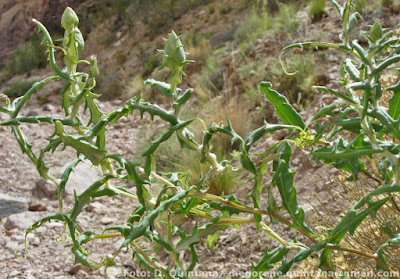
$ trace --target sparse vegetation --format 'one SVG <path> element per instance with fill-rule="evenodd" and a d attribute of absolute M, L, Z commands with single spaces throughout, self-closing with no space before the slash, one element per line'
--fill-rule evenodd
<path fill-rule="evenodd" d="M 33 36 L 24 47 L 16 49 L 12 54 L 9 62 L 7 62 L 3 70 L 8 78 L 9 77 L 15 75 L 21 75 L 25 74 L 29 75 L 33 69 L 42 68 L 46 65 L 46 59 L 44 53 L 44 48 L 40 44 L 40 40 L 37 36 Z"/>
<path fill-rule="evenodd" d="M 22 80 L 24 81 L 20 81 L 14 82 L 8 87 L 3 90 L 3 93 L 9 97 L 10 99 L 14 99 L 18 97 L 23 96 L 31 87 L 35 82 L 34 81 Z"/>
<path fill-rule="evenodd" d="M 327 0 L 312 0 L 310 4 L 309 12 L 309 16 L 312 21 L 316 21 L 321 19 L 325 13 L 326 1 Z"/>

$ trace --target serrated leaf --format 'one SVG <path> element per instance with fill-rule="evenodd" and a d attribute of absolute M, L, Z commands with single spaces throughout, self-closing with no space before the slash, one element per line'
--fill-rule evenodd
<path fill-rule="evenodd" d="M 57 193 L 59 198 L 61 198 L 65 190 L 65 186 L 68 180 L 71 173 L 79 163 L 83 161 L 83 158 L 80 157 L 75 160 L 66 168 L 61 176 L 60 180 L 59 193 Z"/>
<path fill-rule="evenodd" d="M 206 236 L 214 233 L 219 230 L 223 230 L 227 229 L 230 225 L 231 224 L 227 224 L 217 223 L 217 222 L 220 218 L 221 217 L 216 217 L 203 226 L 198 228 L 196 227 L 190 234 L 186 235 L 181 235 L 182 239 L 180 240 L 176 246 L 176 251 L 180 251 L 189 249 L 192 246 L 200 242 L 202 238 Z"/>
<path fill-rule="evenodd" d="M 280 246 L 276 248 L 269 252 L 268 249 L 270 248 L 267 246 L 265 250 L 264 254 L 256 265 L 255 266 L 253 262 L 251 263 L 253 267 L 253 271 L 257 271 L 253 274 L 259 273 L 261 271 L 268 271 L 273 268 L 275 264 L 283 260 L 286 255 L 290 251 L 290 247 L 285 246 L 285 247 Z M 261 278 L 259 277 L 251 277 L 254 278 Z"/>
<path fill-rule="evenodd" d="M 305 259 L 313 253 L 313 252 L 318 251 L 322 249 L 326 246 L 326 243 L 322 242 L 313 245 L 307 249 L 301 250 L 289 261 L 283 261 L 282 265 L 279 270 L 282 274 L 283 275 L 287 273 L 293 265 L 294 263 L 299 262 Z"/>
<path fill-rule="evenodd" d="M 394 120 L 383 108 L 379 108 L 368 112 L 367 114 L 378 119 L 384 126 L 387 131 L 391 134 L 397 139 L 400 139 L 400 127 L 399 122 L 400 124 L 400 119 Z"/>
<path fill-rule="evenodd" d="M 320 160 L 327 164 L 332 165 L 339 169 L 341 169 L 351 174 L 351 179 L 357 179 L 358 173 L 364 171 L 364 162 L 360 159 L 364 156 L 369 156 L 378 153 L 382 153 L 385 149 L 377 148 L 373 148 L 370 142 L 365 139 L 365 135 L 361 132 L 353 141 L 349 142 L 340 137 L 333 142 L 330 147 L 323 147 L 314 151 L 310 153 L 316 161 Z"/>
<path fill-rule="evenodd" d="M 325 116 L 334 116 L 333 111 L 335 109 L 340 105 L 341 101 L 336 101 L 331 104 L 332 105 L 325 106 L 325 105 L 323 102 L 321 108 L 313 117 L 310 121 L 310 123 L 311 123 Z"/>
<path fill-rule="evenodd" d="M 87 188 L 84 192 L 79 195 L 75 196 L 75 203 L 70 215 L 70 218 L 72 222 L 74 222 L 80 213 L 91 201 L 91 200 L 101 186 L 103 185 L 109 180 L 116 177 L 113 175 L 107 174 L 102 176 Z"/>
<path fill-rule="evenodd" d="M 294 177 L 295 173 L 291 169 L 290 159 L 291 155 L 291 148 L 287 143 L 281 154 L 281 158 L 274 161 L 273 166 L 273 176 L 272 183 L 278 187 L 282 200 L 282 204 L 288 212 L 292 218 L 293 222 L 292 227 L 300 229 L 312 235 L 316 235 L 305 223 L 305 214 L 303 209 L 298 207 L 296 188 L 293 184 Z"/>
<path fill-rule="evenodd" d="M 393 91 L 393 95 L 389 100 L 389 107 L 388 112 L 391 117 L 395 120 L 398 120 L 400 115 L 400 82 L 397 83 L 397 84 L 387 88 L 386 90 L 389 91 Z"/>
<path fill-rule="evenodd" d="M 357 212 L 356 207 L 351 208 L 338 224 L 336 226 L 330 234 L 325 243 L 338 244 L 345 236 L 347 232 L 353 233 L 366 217 L 370 215 L 374 217 L 378 209 L 384 205 L 391 197 L 390 196 L 379 201 L 373 202 L 368 202 L 368 208 L 358 211 Z M 321 255 L 320 266 L 322 266 L 328 261 L 329 261 L 332 250 L 328 249 L 324 249 Z"/>
<path fill-rule="evenodd" d="M 193 189 L 191 188 L 189 189 L 181 192 L 170 198 L 162 203 L 156 208 L 148 213 L 146 217 L 142 220 L 139 225 L 133 226 L 131 232 L 128 237 L 125 238 L 125 240 L 121 246 L 119 250 L 124 247 L 125 247 L 130 243 L 144 234 L 147 228 L 153 223 L 160 213 L 165 211 L 173 204 L 186 197 L 188 193 Z"/>
<path fill-rule="evenodd" d="M 62 141 L 65 145 L 73 147 L 77 151 L 85 155 L 94 165 L 98 165 L 105 157 L 107 152 L 90 143 L 86 141 L 81 137 L 77 137 L 66 134 L 63 127 L 62 123 L 56 120 L 55 125 L 55 132 L 57 136 L 59 136 Z"/>
<path fill-rule="evenodd" d="M 147 79 L 144 83 L 145 85 L 149 85 L 156 88 L 161 91 L 162 94 L 166 97 L 172 97 L 174 96 L 174 92 L 171 91 L 171 85 L 168 83 L 163 82 L 152 79 Z"/>
<path fill-rule="evenodd" d="M 267 98 L 274 106 L 277 114 L 283 123 L 289 125 L 297 126 L 303 129 L 305 128 L 305 124 L 302 118 L 297 112 L 289 103 L 286 97 L 282 95 L 276 91 L 271 89 L 272 85 L 270 82 L 262 82 L 260 85 L 261 91 L 265 94 Z"/>
<path fill-rule="evenodd" d="M 314 86 L 315 89 L 319 91 L 324 93 L 328 93 L 336 96 L 346 101 L 351 103 L 352 104 L 356 104 L 356 103 L 351 97 L 347 96 L 344 94 L 334 89 L 325 87 L 323 86 Z"/>
<path fill-rule="evenodd" d="M 381 262 L 385 264 L 386 265 L 386 260 L 383 253 L 385 248 L 386 248 L 392 245 L 400 243 L 400 233 L 395 234 L 391 235 L 391 239 L 390 239 L 378 247 L 375 254 L 377 255 Z M 377 263 L 377 270 L 388 270 L 387 266 L 386 266 L 382 265 L 378 260 Z"/>

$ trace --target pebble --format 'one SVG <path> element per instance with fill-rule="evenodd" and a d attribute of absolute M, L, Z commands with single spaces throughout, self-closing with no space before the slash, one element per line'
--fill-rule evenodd
<path fill-rule="evenodd" d="M 68 272 L 69 274 L 73 275 L 77 274 L 82 267 L 81 265 L 76 265 L 72 267 L 71 267 Z"/>
<path fill-rule="evenodd" d="M 6 231 L 6 235 L 8 236 L 12 236 L 12 235 L 20 233 L 20 230 L 17 228 L 16 228 Z"/>
<path fill-rule="evenodd" d="M 51 111 L 55 111 L 55 108 L 52 104 L 48 103 L 43 106 L 43 110 L 46 111 L 50 112 Z"/>
<path fill-rule="evenodd" d="M 8 241 L 5 246 L 8 249 L 13 250 L 11 251 L 17 250 L 21 247 L 20 246 L 17 241 Z"/>
<path fill-rule="evenodd" d="M 13 277 L 21 274 L 21 272 L 17 270 L 14 270 L 10 272 L 9 275 L 10 278 L 14 278 Z"/>
<path fill-rule="evenodd" d="M 107 217 L 103 217 L 100 222 L 102 223 L 100 224 L 106 225 L 110 224 L 114 222 L 114 218 Z"/>
<path fill-rule="evenodd" d="M 47 210 L 47 206 L 41 203 L 36 201 L 36 202 L 34 201 L 29 203 L 29 208 L 28 206 L 29 211 L 45 211 Z"/>

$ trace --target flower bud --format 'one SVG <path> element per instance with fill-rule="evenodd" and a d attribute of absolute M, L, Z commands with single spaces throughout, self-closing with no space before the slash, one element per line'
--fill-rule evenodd
<path fill-rule="evenodd" d="M 65 30 L 71 30 L 73 27 L 78 25 L 79 21 L 78 17 L 74 10 L 72 8 L 68 7 L 67 7 L 62 15 L 61 24 Z"/>
<path fill-rule="evenodd" d="M 186 60 L 186 54 L 183 48 L 182 42 L 181 42 L 179 38 L 174 31 L 172 31 L 169 37 L 166 41 L 166 45 L 165 47 L 163 61 L 163 65 L 173 71 L 178 68 L 183 66 L 185 64 Z"/>

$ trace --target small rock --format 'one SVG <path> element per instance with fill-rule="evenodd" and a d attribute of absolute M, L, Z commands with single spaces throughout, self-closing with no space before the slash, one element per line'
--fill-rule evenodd
<path fill-rule="evenodd" d="M 78 273 L 79 271 L 80 269 L 81 271 L 82 266 L 78 264 L 79 265 L 76 265 L 70 268 L 68 272 L 69 274 L 74 275 Z"/>
<path fill-rule="evenodd" d="M 23 242 L 24 240 L 25 239 L 23 234 L 13 234 L 11 237 L 12 240 L 19 242 Z"/>
<path fill-rule="evenodd" d="M 114 219 L 109 217 L 103 217 L 101 220 L 101 224 L 106 225 L 110 224 L 114 222 Z"/>
<path fill-rule="evenodd" d="M 29 211 L 45 211 L 47 210 L 47 206 L 37 201 L 33 201 L 29 203 L 29 208 L 28 206 Z"/>
<path fill-rule="evenodd" d="M 4 218 L 10 215 L 21 212 L 26 211 L 28 207 L 27 200 L 23 198 L 14 197 L 3 194 L 0 193 L 0 219 Z"/>
<path fill-rule="evenodd" d="M 17 234 L 21 231 L 17 228 L 16 228 L 6 231 L 6 235 L 9 236 L 11 236 L 15 234 Z"/>
<path fill-rule="evenodd" d="M 87 206 L 86 209 L 87 212 L 93 212 L 95 207 L 90 204 L 90 205 Z"/>
<path fill-rule="evenodd" d="M 40 241 L 39 237 L 34 237 L 33 241 L 31 243 L 32 245 L 37 247 L 38 245 L 39 247 Z"/>
<path fill-rule="evenodd" d="M 56 187 L 52 182 L 45 179 L 38 179 L 35 184 L 37 189 L 41 192 L 45 194 L 48 198 L 53 198 L 55 197 L 55 193 Z"/>
<path fill-rule="evenodd" d="M 55 108 L 52 104 L 48 103 L 44 105 L 43 108 L 44 111 L 54 111 L 55 109 Z"/>
<path fill-rule="evenodd" d="M 4 224 L 4 228 L 7 230 L 11 230 L 17 228 L 21 230 L 25 230 L 30 227 L 33 223 L 41 219 L 45 214 L 41 212 L 27 211 L 24 212 L 15 214 L 8 216 Z"/>
<path fill-rule="evenodd" d="M 10 278 L 14 278 L 13 277 L 21 274 L 21 272 L 17 270 L 14 270 L 10 272 L 9 275 Z"/>
<path fill-rule="evenodd" d="M 14 251 L 19 249 L 20 247 L 21 246 L 17 243 L 19 242 L 13 241 L 8 241 L 5 246 L 8 249 Z"/>

